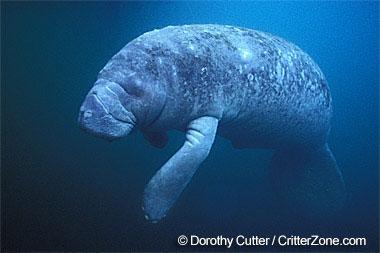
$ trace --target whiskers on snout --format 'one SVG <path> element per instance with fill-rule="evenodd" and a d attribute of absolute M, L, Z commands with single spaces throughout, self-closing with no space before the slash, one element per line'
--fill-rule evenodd
<path fill-rule="evenodd" d="M 116 93 L 106 86 L 105 87 L 99 86 L 94 86 L 87 96 L 80 109 L 78 120 L 80 127 L 84 130 L 94 135 L 108 140 L 112 140 L 123 137 L 129 134 L 135 125 L 135 121 L 132 113 L 127 112 L 123 106 L 122 106 Z"/>

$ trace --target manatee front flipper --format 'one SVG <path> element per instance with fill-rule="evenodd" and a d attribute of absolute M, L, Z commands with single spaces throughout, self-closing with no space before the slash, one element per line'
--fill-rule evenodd
<path fill-rule="evenodd" d="M 208 155 L 214 140 L 218 124 L 218 120 L 217 118 L 205 116 L 194 120 L 189 123 L 187 130 L 185 143 L 183 145 L 155 174 L 146 187 L 144 193 L 143 208 L 146 214 L 146 218 L 152 221 L 157 221 L 164 217 L 189 182 L 198 167 L 205 159 Z"/>
<path fill-rule="evenodd" d="M 316 149 L 302 149 L 280 150 L 276 151 L 272 160 L 270 168 L 270 173 L 273 185 L 279 198 L 287 208 L 302 216 L 312 218 L 323 218 L 337 213 L 342 207 L 346 199 L 345 187 L 341 173 L 337 165 L 334 157 L 326 143 L 324 146 Z"/>
<path fill-rule="evenodd" d="M 161 148 L 165 147 L 169 139 L 167 133 L 163 132 L 144 132 L 143 134 L 146 140 L 148 140 L 150 144 L 152 144 L 154 147 Z"/>

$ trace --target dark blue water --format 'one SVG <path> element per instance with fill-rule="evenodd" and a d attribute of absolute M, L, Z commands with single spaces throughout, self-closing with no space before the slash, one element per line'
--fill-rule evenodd
<path fill-rule="evenodd" d="M 105 251 L 172 250 L 222 250 L 222 248 L 190 248 L 177 246 L 177 235 L 234 236 L 239 234 L 269 236 L 276 234 L 363 237 L 367 238 L 367 246 L 338 248 L 349 251 L 378 251 L 379 118 L 378 90 L 379 86 L 379 2 L 322 2 L 196 3 L 148 3 L 18 3 L 1 3 L 1 95 L 2 249 L 10 251 L 29 250 L 101 250 Z M 97 73 L 114 54 L 129 41 L 147 31 L 166 26 L 193 23 L 212 23 L 236 25 L 269 32 L 282 37 L 296 44 L 311 55 L 326 75 L 333 97 L 334 115 L 329 142 L 346 181 L 349 198 L 343 211 L 334 217 L 316 221 L 288 215 L 276 201 L 269 182 L 267 168 L 272 152 L 265 150 L 236 150 L 225 140 L 217 138 L 211 153 L 166 219 L 155 225 L 146 222 L 140 207 L 144 186 L 157 169 L 167 160 L 182 143 L 184 137 L 179 133 L 170 133 L 171 141 L 165 150 L 154 149 L 138 132 L 125 139 L 111 143 L 89 136 L 80 130 L 76 122 L 79 106 L 96 77 Z M 256 247 L 239 250 L 280 250 L 272 247 Z M 285 250 L 305 250 L 310 248 L 289 248 Z M 329 246 L 328 250 L 339 250 Z"/>

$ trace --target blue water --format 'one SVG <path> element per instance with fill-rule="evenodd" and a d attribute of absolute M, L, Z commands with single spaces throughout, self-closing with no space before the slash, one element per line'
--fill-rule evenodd
<path fill-rule="evenodd" d="M 202 248 L 180 247 L 176 242 L 178 235 L 235 236 L 239 234 L 269 236 L 274 234 L 331 236 L 336 237 L 367 237 L 367 246 L 338 248 L 349 251 L 378 251 L 378 229 L 379 108 L 379 2 L 261 2 L 215 3 L 189 2 L 59 3 L 43 3 L 1 2 L 1 87 L 2 249 L 10 251 L 31 250 L 131 251 L 150 250 L 222 250 L 223 248 Z M 225 140 L 217 138 L 212 151 L 166 219 L 156 225 L 145 221 L 141 207 L 142 193 L 145 185 L 154 173 L 175 151 L 182 143 L 184 137 L 179 133 L 170 133 L 170 144 L 163 150 L 155 149 L 147 143 L 139 132 L 112 144 L 81 132 L 76 122 L 79 106 L 95 79 L 98 72 L 113 55 L 129 41 L 147 31 L 166 26 L 192 23 L 213 23 L 235 25 L 269 32 L 295 43 L 312 56 L 324 73 L 329 83 L 333 99 L 334 114 L 329 142 L 345 178 L 349 198 L 343 211 L 334 217 L 316 221 L 288 215 L 276 201 L 269 182 L 267 168 L 272 152 L 267 150 L 236 150 Z M 306 250 L 311 248 L 274 248 L 269 247 L 243 248 L 239 250 Z M 339 250 L 329 246 L 327 250 Z"/>

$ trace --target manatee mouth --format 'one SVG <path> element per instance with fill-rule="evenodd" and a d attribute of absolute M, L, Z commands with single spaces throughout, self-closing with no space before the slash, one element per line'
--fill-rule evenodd
<path fill-rule="evenodd" d="M 85 131 L 97 136 L 108 140 L 112 140 L 126 136 L 131 132 L 135 124 L 135 121 L 132 113 L 127 112 L 120 104 L 117 98 L 112 97 L 112 91 L 106 87 L 106 91 L 93 91 L 88 94 L 82 106 L 81 106 L 78 120 L 80 127 Z"/>
<path fill-rule="evenodd" d="M 106 113 L 106 115 L 110 115 L 114 120 L 122 122 L 128 124 L 132 125 L 133 128 L 134 123 L 130 122 L 132 121 L 125 118 L 118 116 L 119 115 L 111 112 L 113 111 L 109 111 L 106 106 L 102 101 L 97 94 L 97 93 L 90 94 L 94 96 L 96 101 L 103 107 L 103 109 Z"/>

